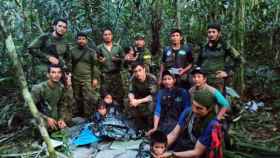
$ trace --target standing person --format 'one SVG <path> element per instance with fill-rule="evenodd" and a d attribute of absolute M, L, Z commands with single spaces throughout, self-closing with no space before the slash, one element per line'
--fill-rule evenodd
<path fill-rule="evenodd" d="M 181 43 L 183 39 L 183 34 L 181 30 L 177 29 L 173 29 L 170 33 L 171 44 L 172 45 L 165 48 L 164 47 L 162 59 L 160 67 L 160 73 L 159 82 L 161 82 L 162 78 L 162 72 L 166 70 L 170 70 L 176 77 L 177 86 L 178 86 L 187 90 L 189 89 L 190 85 L 189 81 L 188 80 L 188 75 L 190 68 L 191 70 L 193 60 L 192 53 L 191 49 L 189 45 L 184 45 Z"/>
<path fill-rule="evenodd" d="M 145 47 L 145 35 L 141 33 L 137 33 L 135 37 L 134 46 L 134 51 L 138 62 L 140 62 L 144 63 L 145 67 L 147 73 L 151 73 L 150 72 L 152 61 L 152 55 L 150 51 Z"/>
<path fill-rule="evenodd" d="M 130 82 L 129 86 L 129 90 L 128 101 L 129 101 L 127 109 L 128 115 L 129 115 L 133 118 L 138 129 L 143 129 L 147 131 L 147 130 L 153 126 L 153 122 L 154 100 L 154 96 L 157 90 L 157 84 L 156 77 L 153 75 L 146 72 L 145 65 L 142 63 L 137 62 L 133 64 L 132 68 L 134 72 L 134 74 Z"/>
<path fill-rule="evenodd" d="M 92 49 L 88 47 L 88 36 L 84 33 L 78 33 L 76 36 L 76 46 L 70 50 L 70 55 L 69 68 L 72 72 L 74 96 L 77 103 L 78 103 L 76 107 L 73 107 L 74 115 L 79 116 L 86 118 L 90 117 L 96 108 L 94 107 L 97 103 L 98 96 L 97 88 L 98 80 L 98 75 L 96 69 L 96 52 Z"/>
<path fill-rule="evenodd" d="M 53 23 L 53 32 L 45 33 L 44 33 L 31 42 L 29 46 L 28 45 L 29 52 L 34 58 L 33 68 L 34 74 L 34 79 L 35 79 L 40 82 L 46 79 L 45 75 L 47 71 L 48 64 L 58 64 L 62 65 L 63 68 L 65 68 L 65 60 L 68 56 L 68 45 L 64 37 L 67 31 L 67 21 L 64 19 L 56 19 Z"/>
<path fill-rule="evenodd" d="M 244 59 L 239 52 L 235 49 L 227 42 L 222 39 L 221 28 L 220 24 L 214 23 L 208 25 L 207 32 L 208 41 L 202 48 L 198 58 L 197 65 L 209 73 L 208 78 L 208 82 L 211 86 L 212 85 L 220 90 L 225 94 L 224 89 L 225 91 L 225 79 L 226 79 L 233 74 L 234 69 L 240 62 L 244 62 Z"/>
<path fill-rule="evenodd" d="M 160 89 L 157 94 L 156 102 L 156 106 L 154 114 L 154 126 L 148 133 L 149 136 L 152 133 L 157 130 L 161 130 L 162 131 L 166 134 L 168 134 L 174 130 L 177 126 L 181 128 L 183 127 L 185 119 L 188 113 L 190 112 L 191 108 L 190 97 L 188 92 L 184 89 L 176 87 L 176 80 L 175 76 L 168 71 L 164 71 L 163 74 L 163 78 L 162 83 L 164 88 Z"/>
<path fill-rule="evenodd" d="M 112 30 L 109 28 L 105 28 L 102 33 L 103 39 L 103 43 L 98 46 L 98 59 L 101 64 L 101 91 L 108 91 L 116 100 L 122 107 L 123 105 L 123 101 L 124 91 L 122 77 L 121 73 L 122 67 L 122 61 L 124 58 L 123 54 L 123 50 L 120 45 L 117 44 L 113 42 L 113 37 Z"/>
<path fill-rule="evenodd" d="M 71 107 L 74 103 L 72 99 L 73 97 L 73 92 L 71 86 L 71 78 L 69 77 L 67 81 L 67 85 L 63 86 L 60 81 L 60 80 L 62 76 L 62 69 L 60 65 L 49 65 L 47 72 L 47 74 L 48 80 L 42 82 L 33 86 L 31 92 L 34 101 L 39 110 L 46 121 L 49 128 L 49 129 L 54 130 L 64 128 L 67 126 L 67 122 L 71 122 Z"/>

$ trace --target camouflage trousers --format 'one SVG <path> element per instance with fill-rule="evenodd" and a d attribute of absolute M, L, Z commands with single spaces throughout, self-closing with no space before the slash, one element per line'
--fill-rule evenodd
<path fill-rule="evenodd" d="M 175 76 L 176 78 L 176 83 L 177 87 L 179 87 L 185 89 L 187 92 L 191 86 L 191 84 L 190 79 L 188 74 L 186 74 L 182 76 L 177 75 Z"/>
<path fill-rule="evenodd" d="M 123 99 L 125 94 L 122 77 L 121 73 L 103 73 L 101 77 L 101 93 L 105 91 L 106 92 L 110 93 L 115 100 L 119 103 L 121 111 L 122 109 L 123 111 Z"/>
<path fill-rule="evenodd" d="M 73 107 L 73 113 L 75 116 L 79 116 L 83 117 L 88 118 L 95 112 L 97 106 L 97 102 L 100 95 L 99 94 L 97 90 L 92 88 L 91 81 L 73 81 L 73 84 L 72 84 L 74 92 L 74 97 L 76 101 L 76 106 Z"/>
<path fill-rule="evenodd" d="M 153 126 L 153 120 L 154 114 L 153 116 L 154 108 L 154 102 L 150 102 L 141 104 L 136 107 L 129 107 L 129 104 L 127 99 L 126 98 L 125 105 L 126 105 L 125 109 L 125 113 L 128 118 L 132 119 L 135 125 L 138 130 L 144 130 L 146 131 L 152 128 Z"/>

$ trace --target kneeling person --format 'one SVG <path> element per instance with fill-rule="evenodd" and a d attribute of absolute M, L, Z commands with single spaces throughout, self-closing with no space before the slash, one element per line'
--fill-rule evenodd
<path fill-rule="evenodd" d="M 71 86 L 71 81 L 70 77 L 68 77 L 66 87 L 63 86 L 60 81 L 62 76 L 62 69 L 60 65 L 49 65 L 48 70 L 48 80 L 33 86 L 31 91 L 33 99 L 35 103 L 42 115 L 46 120 L 48 125 L 52 130 L 64 128 L 67 126 L 66 122 L 71 121 L 71 105 L 73 104 L 73 100 L 70 98 L 73 98 L 73 94 Z"/>
<path fill-rule="evenodd" d="M 153 97 L 157 89 L 157 84 L 156 77 L 151 74 L 147 73 L 146 72 L 145 65 L 141 63 L 137 62 L 132 67 L 132 68 L 134 72 L 134 76 L 131 81 L 130 83 L 129 90 L 129 94 L 128 98 L 129 102 L 129 106 L 127 110 L 129 113 L 135 120 L 137 128 L 146 130 L 150 128 L 152 125 L 154 107 L 153 102 Z"/>
<path fill-rule="evenodd" d="M 192 105 L 192 113 L 186 125 L 187 127 L 183 133 L 189 135 L 190 139 L 195 143 L 193 149 L 180 152 L 169 152 L 162 155 L 161 157 L 167 157 L 171 156 L 178 157 L 201 157 L 204 155 L 212 154 L 211 155 L 219 153 L 218 157 L 222 157 L 222 152 L 221 148 L 222 148 L 221 142 L 222 140 L 221 125 L 217 119 L 214 109 L 215 100 L 214 99 L 209 91 L 200 91 L 193 96 Z M 168 141 L 169 145 L 173 143 L 178 137 L 180 132 L 180 128 L 177 128 L 168 135 Z"/>

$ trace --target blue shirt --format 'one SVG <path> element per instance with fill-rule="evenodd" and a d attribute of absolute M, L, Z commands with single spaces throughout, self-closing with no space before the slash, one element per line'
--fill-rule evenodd
<path fill-rule="evenodd" d="M 174 94 L 177 92 L 174 89 L 170 90 L 166 89 L 162 89 L 158 92 L 156 100 L 156 106 L 155 110 L 154 115 L 158 117 L 161 117 L 161 113 L 163 108 L 167 108 L 162 106 L 166 105 L 163 103 L 162 102 L 163 97 L 170 96 L 176 96 L 173 98 L 175 99 L 170 101 L 175 102 L 176 102 L 178 98 L 182 99 L 182 104 L 173 104 L 174 106 L 182 106 L 180 107 L 184 110 L 180 111 L 180 114 L 178 118 L 178 123 L 180 127 L 183 127 L 185 122 L 186 115 L 191 111 L 191 106 L 190 97 L 189 93 L 185 90 L 181 88 L 178 89 L 178 94 Z M 171 108 L 173 108 L 172 106 Z M 177 107 L 173 107 L 175 108 Z"/>
<path fill-rule="evenodd" d="M 211 135 L 215 125 L 219 123 L 216 119 L 214 119 L 210 121 L 207 126 L 203 131 L 201 135 L 198 137 L 198 141 L 202 144 L 209 150 L 210 150 L 212 141 Z"/>

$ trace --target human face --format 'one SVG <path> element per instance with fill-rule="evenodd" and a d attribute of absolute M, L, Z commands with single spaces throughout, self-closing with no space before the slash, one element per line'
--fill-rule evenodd
<path fill-rule="evenodd" d="M 200 87 L 204 85 L 205 84 L 207 80 L 205 76 L 203 74 L 197 73 L 195 74 L 194 74 L 192 78 L 194 83 L 196 87 Z"/>
<path fill-rule="evenodd" d="M 87 45 L 88 41 L 86 37 L 84 36 L 80 36 L 77 38 L 77 42 L 79 46 L 83 47 Z"/>
<path fill-rule="evenodd" d="M 53 26 L 55 27 L 53 27 L 56 34 L 56 35 L 61 36 L 63 36 L 67 31 L 67 24 L 61 21 L 60 21 L 55 25 Z"/>
<path fill-rule="evenodd" d="M 140 38 L 141 39 L 137 39 L 135 42 L 136 47 L 140 48 L 144 48 L 145 44 L 145 40 Z"/>
<path fill-rule="evenodd" d="M 106 106 L 100 106 L 97 110 L 100 115 L 104 117 L 107 113 L 107 110 Z"/>
<path fill-rule="evenodd" d="M 163 82 L 164 87 L 169 89 L 174 87 L 176 81 L 173 77 L 169 75 L 165 75 L 163 78 L 162 84 Z"/>
<path fill-rule="evenodd" d="M 48 77 L 50 81 L 55 82 L 59 82 L 60 81 L 62 76 L 62 72 L 61 68 L 51 67 L 50 70 L 49 74 L 48 72 Z"/>
<path fill-rule="evenodd" d="M 152 148 L 154 154 L 157 155 L 162 155 L 166 150 L 166 144 L 164 143 L 155 143 Z"/>
<path fill-rule="evenodd" d="M 112 96 L 109 94 L 104 97 L 104 102 L 107 104 L 111 104 L 113 101 Z"/>
<path fill-rule="evenodd" d="M 137 79 L 141 81 L 144 81 L 146 76 L 146 73 L 145 68 L 139 65 L 137 66 L 136 66 L 134 70 L 134 74 Z"/>
<path fill-rule="evenodd" d="M 113 39 L 112 32 L 109 30 L 105 30 L 103 33 L 103 40 L 105 43 L 109 43 L 112 42 L 112 37 Z"/>
<path fill-rule="evenodd" d="M 180 44 L 180 43 L 182 39 L 182 37 L 179 32 L 175 32 L 171 34 L 171 40 L 172 44 Z"/>
<path fill-rule="evenodd" d="M 197 116 L 201 118 L 205 117 L 206 116 L 207 116 L 210 111 L 210 109 L 208 109 L 204 106 L 201 105 L 194 100 L 192 102 L 192 110 L 196 115 Z"/>
<path fill-rule="evenodd" d="M 208 35 L 208 40 L 212 42 L 218 41 L 218 40 L 220 37 L 220 33 L 217 29 L 211 28 L 209 28 L 207 33 Z"/>

